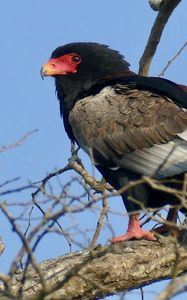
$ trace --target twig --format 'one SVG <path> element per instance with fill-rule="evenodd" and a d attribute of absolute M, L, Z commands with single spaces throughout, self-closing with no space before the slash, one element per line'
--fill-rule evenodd
<path fill-rule="evenodd" d="M 142 287 L 140 287 L 141 296 L 141 300 L 144 300 L 144 292 Z"/>
<path fill-rule="evenodd" d="M 19 146 L 23 143 L 23 141 L 34 133 L 38 131 L 36 128 L 35 130 L 29 131 L 24 134 L 21 138 L 14 143 L 12 144 L 0 147 L 0 153 L 11 149 Z"/>
<path fill-rule="evenodd" d="M 20 179 L 22 177 L 17 177 L 6 181 L 1 184 L 0 183 L 0 188 L 4 187 L 5 186 L 16 181 Z"/>
<path fill-rule="evenodd" d="M 7 210 L 5 206 L 1 203 L 0 202 L 0 207 L 2 211 L 6 217 L 9 221 L 12 226 L 12 228 L 17 234 L 21 240 L 23 244 L 23 246 L 28 254 L 30 258 L 33 269 L 34 268 L 40 279 L 41 284 L 44 290 L 46 289 L 46 283 L 42 274 L 39 266 L 35 260 L 35 259 L 33 256 L 33 254 L 28 241 L 24 236 L 16 223 L 14 219 L 11 215 Z M 10 273 L 9 276 L 14 275 Z"/>
<path fill-rule="evenodd" d="M 169 67 L 176 59 L 184 49 L 187 45 L 187 41 L 186 41 L 176 54 L 173 56 L 174 57 L 170 59 L 167 64 L 163 69 L 158 75 L 158 77 L 160 77 L 164 75 L 166 70 L 169 68 Z"/>
<path fill-rule="evenodd" d="M 105 192 L 103 192 L 102 203 L 102 208 L 99 219 L 98 220 L 96 229 L 93 237 L 90 243 L 89 249 L 92 250 L 95 246 L 101 230 L 103 226 L 104 219 L 107 213 L 108 209 L 107 199 L 106 196 Z"/>
<path fill-rule="evenodd" d="M 29 215 L 28 224 L 26 229 L 24 233 L 25 238 L 27 235 L 27 233 L 31 225 L 31 218 L 32 212 L 34 208 L 33 206 L 32 206 L 29 213 L 27 214 Z"/>
<path fill-rule="evenodd" d="M 55 224 L 56 223 L 60 229 L 61 231 L 61 232 L 66 240 L 69 246 L 70 250 L 71 253 L 71 248 L 72 246 L 70 241 L 67 236 L 67 235 L 61 225 L 58 221 L 57 218 L 53 218 L 53 224 Z M 46 217 L 46 213 L 36 201 L 34 196 L 33 198 L 33 202 L 35 206 L 39 209 L 42 214 L 45 219 Z"/>
<path fill-rule="evenodd" d="M 3 190 L 0 194 L 0 196 L 2 196 L 10 194 L 18 193 L 24 191 L 28 189 L 32 189 L 35 188 L 31 183 L 30 185 L 22 186 L 24 187 L 19 187 L 17 188 L 4 191 Z"/>
<path fill-rule="evenodd" d="M 143 227 L 143 226 L 151 221 L 153 216 L 159 215 L 158 214 L 158 213 L 160 209 L 158 209 L 152 213 L 152 216 L 148 216 L 142 223 L 141 221 L 141 227 Z M 140 221 L 146 216 L 148 215 L 146 214 L 144 214 L 140 219 Z"/>

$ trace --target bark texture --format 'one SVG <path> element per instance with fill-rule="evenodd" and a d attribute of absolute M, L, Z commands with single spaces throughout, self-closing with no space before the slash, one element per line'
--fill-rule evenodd
<path fill-rule="evenodd" d="M 99 246 L 91 252 L 85 250 L 42 262 L 39 266 L 45 279 L 46 284 L 45 288 L 41 286 L 39 277 L 33 269 L 29 268 L 23 288 L 23 298 L 20 294 L 18 299 L 62 299 L 66 300 L 73 299 L 95 299 L 99 298 L 122 291 L 135 289 L 161 280 L 178 276 L 187 270 L 187 252 L 184 246 L 180 245 L 174 238 L 162 238 L 155 242 L 145 241 L 131 241 L 109 246 Z M 19 272 L 14 278 L 11 284 L 13 293 L 16 294 L 22 281 L 22 272 Z"/>

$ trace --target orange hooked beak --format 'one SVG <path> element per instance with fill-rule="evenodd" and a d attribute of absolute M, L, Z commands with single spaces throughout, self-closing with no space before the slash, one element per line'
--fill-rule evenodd
<path fill-rule="evenodd" d="M 57 58 L 51 58 L 47 63 L 43 64 L 43 65 L 40 72 L 42 78 L 44 79 L 45 76 L 49 76 L 66 75 L 70 73 L 76 73 L 77 71 L 77 67 L 81 60 L 77 60 L 78 59 L 80 59 L 78 55 L 74 54 L 66 54 Z"/>
<path fill-rule="evenodd" d="M 47 63 L 43 64 L 43 65 L 40 72 L 42 79 L 44 79 L 44 77 L 49 76 L 61 75 L 65 75 L 69 72 L 69 68 L 67 64 L 68 63 L 66 63 L 62 61 L 58 61 L 58 59 L 50 59 Z"/>

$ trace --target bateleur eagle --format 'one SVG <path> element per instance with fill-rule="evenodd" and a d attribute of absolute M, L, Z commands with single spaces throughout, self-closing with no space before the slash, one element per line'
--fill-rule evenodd
<path fill-rule="evenodd" d="M 165 185 L 182 190 L 184 174 L 187 170 L 187 87 L 183 86 L 162 78 L 140 76 L 129 70 L 129 64 L 118 51 L 112 50 L 108 46 L 96 43 L 83 42 L 81 43 L 72 43 L 59 47 L 53 52 L 49 61 L 41 67 L 41 76 L 54 76 L 57 94 L 60 104 L 60 111 L 63 118 L 65 129 L 71 141 L 76 143 L 87 152 L 93 163 L 106 180 L 117 190 L 121 189 L 130 181 L 138 180 L 144 175 L 160 180 L 164 179 Z M 158 208 L 168 204 L 180 206 L 180 210 L 185 213 L 186 209 L 174 194 L 169 194 L 163 191 L 153 189 L 150 185 L 145 183 L 134 186 L 121 194 L 126 208 L 129 214 L 129 223 L 127 233 L 121 236 L 112 238 L 112 242 L 124 241 L 129 239 L 144 238 L 150 240 L 156 239 L 153 233 L 142 229 L 139 223 L 139 212 L 142 208 Z M 168 220 L 174 219 L 176 211 L 171 209 L 168 216 Z"/>

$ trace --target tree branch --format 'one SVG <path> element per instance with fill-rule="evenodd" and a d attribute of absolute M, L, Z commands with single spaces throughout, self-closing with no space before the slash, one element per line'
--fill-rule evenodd
<path fill-rule="evenodd" d="M 174 10 L 181 1 L 182 0 L 164 0 L 162 4 L 159 12 L 152 28 L 151 31 L 148 41 L 143 54 L 140 60 L 139 67 L 139 75 L 147 76 L 149 72 L 150 65 L 154 55 L 156 53 L 157 47 L 160 41 L 162 33 L 169 18 Z"/>
<path fill-rule="evenodd" d="M 23 290 L 24 299 L 44 299 L 48 300 L 55 299 L 62 299 L 67 300 L 72 299 L 80 299 L 84 300 L 100 298 L 109 295 L 126 290 L 130 290 L 142 287 L 153 282 L 178 276 L 187 270 L 187 255 L 186 250 L 177 243 L 175 239 L 171 238 L 163 238 L 156 242 L 144 241 L 131 241 L 118 244 L 95 248 L 92 252 L 86 250 L 46 261 L 40 264 L 40 268 L 46 281 L 47 290 L 43 293 L 39 277 L 33 268 L 30 267 L 26 275 L 26 281 Z M 21 270 L 20 273 L 16 274 L 11 284 L 13 293 L 16 294 L 19 288 L 19 284 L 22 280 L 22 274 Z"/>

